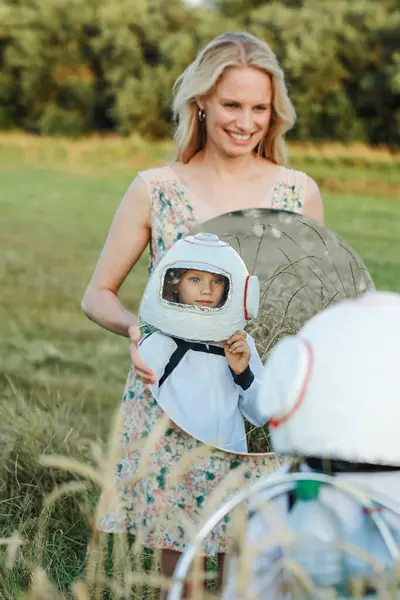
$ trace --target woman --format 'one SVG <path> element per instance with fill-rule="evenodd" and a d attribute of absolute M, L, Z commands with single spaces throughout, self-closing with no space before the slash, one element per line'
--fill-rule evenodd
<path fill-rule="evenodd" d="M 150 247 L 150 272 L 168 249 L 194 226 L 224 213 L 258 207 L 283 209 L 304 214 L 323 222 L 322 200 L 316 183 L 305 174 L 285 168 L 287 158 L 283 136 L 294 125 L 295 113 L 287 94 L 284 78 L 275 56 L 267 44 L 250 35 L 242 33 L 228 33 L 220 36 L 207 45 L 177 81 L 173 110 L 177 125 L 175 134 L 176 160 L 171 165 L 139 173 L 125 195 L 116 213 L 104 248 L 82 302 L 82 309 L 88 317 L 106 329 L 131 338 L 131 356 L 134 367 L 128 377 L 123 400 L 123 409 L 125 422 L 124 443 L 147 436 L 163 414 L 146 388 L 155 381 L 155 376 L 140 358 L 137 346 L 139 339 L 138 318 L 125 309 L 118 300 L 118 289 L 149 243 Z M 148 474 L 140 483 L 140 499 L 137 484 L 123 488 L 124 529 L 138 535 L 137 523 L 141 522 L 141 534 L 145 547 L 161 549 L 161 572 L 170 577 L 187 541 L 187 533 L 174 521 L 178 506 L 187 507 L 192 518 L 198 517 L 201 506 L 192 503 L 193 485 L 203 501 L 238 463 L 238 458 L 217 452 L 202 464 L 197 464 L 182 477 L 177 489 L 169 495 L 159 471 L 167 462 L 171 471 L 183 455 L 198 447 L 201 443 L 175 428 L 169 435 L 168 451 L 165 447 L 154 453 L 154 462 L 148 466 Z M 229 546 L 225 531 L 225 525 L 205 542 L 204 555 L 224 554 Z M 254 478 L 273 469 L 266 458 L 244 457 L 241 462 L 248 461 L 247 477 Z M 118 467 L 118 478 L 129 477 L 138 467 L 139 451 L 129 453 Z M 100 526 L 104 531 L 115 532 L 120 530 L 111 516 Z M 154 532 L 155 515 L 162 516 L 167 526 Z"/>

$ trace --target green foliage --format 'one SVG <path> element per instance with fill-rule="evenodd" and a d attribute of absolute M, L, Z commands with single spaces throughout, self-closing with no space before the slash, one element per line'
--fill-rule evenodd
<path fill-rule="evenodd" d="M 196 26 L 195 16 L 184 9 L 182 0 L 172 0 L 168 2 L 161 0 L 150 1 L 146 0 L 122 0 L 118 3 L 104 0 L 99 11 L 100 28 L 94 46 L 105 76 L 109 92 L 113 99 L 111 113 L 118 123 L 118 129 L 125 134 L 135 131 L 142 135 L 151 135 L 157 137 L 165 137 L 169 134 L 170 99 L 173 82 L 196 52 L 196 44 L 192 32 Z"/>
<path fill-rule="evenodd" d="M 176 78 L 194 57 L 199 49 L 217 34 L 227 30 L 247 30 L 268 41 L 277 55 L 284 69 L 290 93 L 298 115 L 298 123 L 291 135 L 293 139 L 333 139 L 346 142 L 353 140 L 397 146 L 400 139 L 400 55 L 397 43 L 400 19 L 395 0 L 205 0 L 201 7 L 193 8 L 183 0 L 88 0 L 32 0 L 28 3 L 12 0 L 4 0 L 0 16 L 0 128 L 18 126 L 39 133 L 78 135 L 94 130 L 115 130 L 125 135 L 135 132 L 143 136 L 162 138 L 169 135 L 171 90 Z"/>
<path fill-rule="evenodd" d="M 334 139 L 342 141 L 357 140 L 398 145 L 400 138 L 399 118 L 399 56 L 396 39 L 400 23 L 400 16 L 391 0 L 376 2 L 369 0 L 327 0 L 304 0 L 300 2 L 258 1 L 235 0 L 234 4 L 239 26 L 244 27 L 259 37 L 268 41 L 279 58 L 285 73 L 291 97 L 298 115 L 298 122 L 292 136 L 298 139 Z M 217 4 L 221 11 L 228 15 L 232 14 L 232 5 L 224 0 L 220 0 Z"/>

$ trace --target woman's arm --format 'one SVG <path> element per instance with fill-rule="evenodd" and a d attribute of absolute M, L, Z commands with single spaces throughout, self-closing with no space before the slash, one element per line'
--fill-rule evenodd
<path fill-rule="evenodd" d="M 303 207 L 302 212 L 303 215 L 310 217 L 321 223 L 324 223 L 324 218 L 323 203 L 319 188 L 317 184 L 311 177 L 307 176 L 306 186 L 305 190 Z"/>
<path fill-rule="evenodd" d="M 139 259 L 150 240 L 151 234 L 151 215 L 148 188 L 147 184 L 141 177 L 137 177 L 130 186 L 122 200 L 117 210 L 110 228 L 106 242 L 98 260 L 95 270 L 81 302 L 81 308 L 88 318 L 108 330 L 123 336 L 129 337 L 128 328 L 138 325 L 138 318 L 123 307 L 117 296 L 120 288 L 130 271 Z"/>

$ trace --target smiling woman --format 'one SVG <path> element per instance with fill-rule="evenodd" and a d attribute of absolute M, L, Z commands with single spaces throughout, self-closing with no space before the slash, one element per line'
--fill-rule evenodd
<path fill-rule="evenodd" d="M 173 108 L 177 125 L 175 134 L 176 158 L 169 173 L 191 198 L 197 213 L 207 219 L 212 218 L 212 211 L 222 214 L 226 211 L 253 207 L 264 208 L 282 208 L 300 212 L 323 221 L 322 201 L 316 184 L 308 175 L 285 168 L 288 158 L 283 136 L 295 123 L 295 110 L 288 96 L 283 73 L 274 54 L 266 43 L 245 33 L 227 33 L 213 40 L 177 80 Z"/>
<path fill-rule="evenodd" d="M 178 123 L 175 138 L 177 149 L 177 160 L 187 164 L 197 151 L 207 146 L 211 142 L 219 146 L 225 142 L 225 150 L 229 153 L 236 147 L 231 145 L 226 146 L 227 139 L 242 142 L 263 157 L 276 164 L 284 164 L 288 158 L 282 136 L 295 123 L 295 111 L 288 97 L 283 75 L 275 56 L 266 44 L 245 34 L 226 34 L 210 43 L 177 81 L 177 91 L 174 103 L 174 113 Z"/>
<path fill-rule="evenodd" d="M 230 67 L 226 71 L 225 75 L 217 87 L 214 94 L 198 99 L 198 104 L 203 113 L 209 115 L 208 143 L 220 145 L 226 153 L 235 156 L 244 148 L 257 146 L 259 153 L 264 152 L 261 142 L 266 133 L 271 121 L 273 89 L 271 80 L 263 71 L 253 68 Z"/>
<path fill-rule="evenodd" d="M 128 376 L 122 406 L 124 426 L 122 445 L 127 454 L 116 468 L 116 481 L 132 481 L 139 469 L 141 450 L 132 450 L 131 444 L 148 438 L 162 420 L 163 413 L 147 387 L 156 384 L 154 375 L 140 355 L 138 345 L 141 336 L 138 318 L 123 307 L 118 298 L 118 291 L 148 244 L 150 248 L 149 273 L 153 272 L 173 245 L 200 224 L 228 212 L 257 208 L 285 210 L 323 220 L 322 200 L 316 183 L 304 173 L 287 168 L 287 154 L 283 136 L 294 124 L 295 112 L 287 94 L 283 73 L 274 54 L 266 43 L 246 33 L 227 33 L 217 38 L 205 47 L 177 81 L 173 110 L 177 124 L 175 136 L 176 158 L 173 164 L 140 172 L 121 201 L 93 276 L 82 301 L 82 308 L 88 317 L 103 327 L 131 339 L 131 355 L 133 367 Z M 173 426 L 154 454 L 153 466 L 140 481 L 122 485 L 120 507 L 108 506 L 98 528 L 111 533 L 125 531 L 138 535 L 146 547 L 161 550 L 161 570 L 165 576 L 171 576 L 180 553 L 185 549 L 189 532 L 181 527 L 175 516 L 182 505 L 195 523 L 208 499 L 239 462 L 236 457 L 213 454 L 197 460 L 180 479 L 174 492 L 166 490 L 164 479 L 165 464 L 172 472 L 184 457 L 198 455 L 200 441 Z M 175 293 L 186 301 L 189 313 L 216 312 L 213 322 L 217 322 L 224 309 L 213 305 L 218 301 L 223 281 L 220 273 L 199 273 L 176 274 Z M 208 538 L 203 549 L 204 555 L 222 555 L 231 547 L 225 524 Z M 249 477 L 254 479 L 275 468 L 270 459 L 245 457 L 242 461 L 248 468 Z M 234 301 L 242 302 L 242 298 L 236 295 Z"/>

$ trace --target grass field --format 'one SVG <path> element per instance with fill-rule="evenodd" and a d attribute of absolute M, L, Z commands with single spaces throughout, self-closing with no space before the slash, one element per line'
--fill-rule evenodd
<path fill-rule="evenodd" d="M 161 161 L 168 155 L 169 146 L 119 140 L 83 142 L 49 142 L 18 135 L 0 137 L 1 283 L 0 323 L 0 527 L 3 538 L 17 531 L 29 541 L 23 556 L 11 571 L 5 568 L 5 552 L 0 551 L 0 598 L 24 598 L 32 562 L 41 562 L 57 585 L 65 589 L 82 571 L 90 520 L 88 514 L 98 494 L 94 486 L 82 495 L 60 499 L 50 516 L 46 516 L 46 530 L 41 532 L 43 496 L 58 482 L 71 478 L 65 474 L 41 467 L 36 458 L 43 452 L 70 456 L 93 463 L 96 455 L 92 449 L 104 444 L 112 413 L 119 403 L 129 363 L 127 340 L 103 331 L 87 320 L 80 310 L 80 301 L 106 236 L 114 211 L 137 170 Z M 384 152 L 363 150 L 356 161 L 335 149 L 330 159 L 318 158 L 316 151 L 295 147 L 293 166 L 305 170 L 320 183 L 325 203 L 326 224 L 344 238 L 363 258 L 378 288 L 400 291 L 400 164 L 398 157 L 388 158 Z M 121 292 L 122 302 L 135 312 L 146 280 L 146 258 L 143 258 L 130 275 Z"/>

